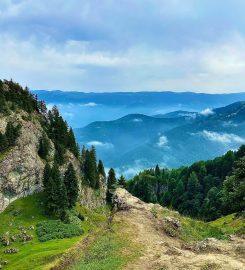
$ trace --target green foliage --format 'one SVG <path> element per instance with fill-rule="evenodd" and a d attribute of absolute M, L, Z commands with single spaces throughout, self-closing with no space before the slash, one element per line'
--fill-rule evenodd
<path fill-rule="evenodd" d="M 54 265 L 54 261 L 59 258 L 69 249 L 88 235 L 88 231 L 100 227 L 105 224 L 110 210 L 106 207 L 92 210 L 76 205 L 76 211 L 86 218 L 81 224 L 85 233 L 80 236 L 71 238 L 55 239 L 44 242 L 40 242 L 37 235 L 34 230 L 29 230 L 33 225 L 36 230 L 36 224 L 56 218 L 45 215 L 44 207 L 45 195 L 46 194 L 40 193 L 16 200 L 7 207 L 0 215 L 0 235 L 4 234 L 8 232 L 10 237 L 11 235 L 17 236 L 20 232 L 20 228 L 24 228 L 28 233 L 33 235 L 33 240 L 25 243 L 18 241 L 11 244 L 10 247 L 17 248 L 20 252 L 10 255 L 3 253 L 6 248 L 0 245 L 0 257 L 8 261 L 8 265 L 3 267 L 5 270 L 9 270 L 16 269 L 14 270 L 33 269 L 38 270 L 49 269 Z"/>
<path fill-rule="evenodd" d="M 49 113 L 48 111 L 48 121 L 49 125 L 47 127 L 46 126 L 49 137 L 54 143 L 56 151 L 55 155 L 55 159 L 58 164 L 61 165 L 64 163 L 65 159 L 64 154 L 65 156 L 65 150 L 68 149 L 77 157 L 79 156 L 79 149 L 77 144 L 76 144 L 73 132 L 71 128 L 68 128 L 67 122 L 63 120 L 62 116 L 60 116 L 58 109 L 55 105 Z"/>
<path fill-rule="evenodd" d="M 39 241 L 44 242 L 48 241 L 52 239 L 58 239 L 69 238 L 82 235 L 84 232 L 82 228 L 80 226 L 72 224 L 66 224 L 62 222 L 59 220 L 50 220 L 48 221 L 44 221 L 37 224 L 37 228 L 36 230 Z"/>
<path fill-rule="evenodd" d="M 68 204 L 67 193 L 62 177 L 61 177 L 57 163 L 54 163 L 53 167 L 49 171 L 48 164 L 45 168 L 43 181 L 44 185 L 44 190 L 46 197 L 45 203 L 47 211 L 49 214 L 58 216 L 62 218 L 63 218 L 65 214 L 65 210 L 68 208 Z"/>
<path fill-rule="evenodd" d="M 50 146 L 50 145 L 49 141 L 45 133 L 43 133 L 42 136 L 39 141 L 39 146 L 38 153 L 41 158 L 46 160 L 49 152 Z"/>
<path fill-rule="evenodd" d="M 118 180 L 118 185 L 124 188 L 126 187 L 126 180 L 124 176 L 122 174 Z"/>
<path fill-rule="evenodd" d="M 68 208 L 72 208 L 75 204 L 77 200 L 79 191 L 78 180 L 73 166 L 72 163 L 70 163 L 64 176 L 64 183 L 67 195 L 68 207 Z"/>
<path fill-rule="evenodd" d="M 99 160 L 97 168 L 98 174 L 100 176 L 102 176 L 104 181 L 106 180 L 106 176 L 103 163 L 102 160 Z"/>
<path fill-rule="evenodd" d="M 223 215 L 244 210 L 245 206 L 244 200 L 245 194 L 245 147 L 241 145 L 241 148 L 236 152 L 229 151 L 223 156 L 213 160 L 197 162 L 188 167 L 184 167 L 177 169 L 160 169 L 157 165 L 155 169 L 146 170 L 137 175 L 131 180 L 127 182 L 127 189 L 134 195 L 147 202 L 158 202 L 164 206 L 176 208 L 182 214 L 207 220 L 208 221 L 213 220 Z"/>
<path fill-rule="evenodd" d="M 18 138 L 20 134 L 21 125 L 19 124 L 15 124 L 12 122 L 8 122 L 7 124 L 5 133 L 3 135 L 0 131 L 0 152 L 2 152 L 6 150 L 10 147 L 15 145 Z"/>
<path fill-rule="evenodd" d="M 28 88 L 23 88 L 17 83 L 16 83 L 11 80 L 10 81 L 4 80 L 0 80 L 0 112 L 3 113 L 7 112 L 8 110 L 12 110 L 14 111 L 18 109 L 21 109 L 29 113 L 36 111 L 39 111 L 39 104 L 36 97 L 30 92 Z"/>
<path fill-rule="evenodd" d="M 93 188 L 98 188 L 99 186 L 99 180 L 97 168 L 96 159 L 96 151 L 94 147 L 92 146 L 91 150 L 86 150 L 85 154 L 84 167 L 84 175 L 85 183 L 86 183 Z"/>
<path fill-rule="evenodd" d="M 108 173 L 107 184 L 107 186 L 108 190 L 113 189 L 114 189 L 117 183 L 116 176 L 115 172 L 113 168 L 111 168 Z"/>
<path fill-rule="evenodd" d="M 224 183 L 224 193 L 225 203 L 226 207 L 230 209 L 230 211 L 235 212 L 237 212 L 244 211 L 245 207 L 245 156 L 244 156 L 235 163 L 235 166 L 233 172 L 231 176 L 227 177 Z"/>

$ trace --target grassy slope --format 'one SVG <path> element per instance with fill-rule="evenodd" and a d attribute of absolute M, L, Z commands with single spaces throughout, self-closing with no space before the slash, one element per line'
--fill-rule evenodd
<path fill-rule="evenodd" d="M 228 235 L 232 234 L 245 233 L 245 219 L 241 217 L 237 219 L 234 214 L 223 217 L 212 222 L 205 222 L 187 217 L 181 215 L 177 212 L 169 210 L 165 207 L 160 214 L 164 217 L 168 216 L 179 219 L 181 223 L 182 229 L 177 236 L 183 240 L 189 242 L 193 241 L 197 241 L 212 237 L 218 239 L 227 239 Z M 170 232 L 172 234 L 171 227 L 169 227 Z"/>
<path fill-rule="evenodd" d="M 142 253 L 142 246 L 134 242 L 133 237 L 135 236 L 130 232 L 130 227 L 124 222 L 118 223 L 114 221 L 112 226 L 106 230 L 97 234 L 97 235 L 88 245 L 83 248 L 81 253 L 74 266 L 68 269 L 75 270 L 106 270 L 110 269 L 117 270 L 122 269 L 129 263 L 139 258 Z"/>
<path fill-rule="evenodd" d="M 7 248 L 16 248 L 20 251 L 15 254 L 4 254 L 5 247 L 0 244 L 0 257 L 8 261 L 8 265 L 4 269 L 26 270 L 31 269 L 39 270 L 44 269 L 48 269 L 53 263 L 55 261 L 68 249 L 87 235 L 88 231 L 90 231 L 101 222 L 105 222 L 106 218 L 107 209 L 100 209 L 96 212 L 90 211 L 84 208 L 77 206 L 77 209 L 86 217 L 86 221 L 82 222 L 82 226 L 85 231 L 85 234 L 79 237 L 75 237 L 67 239 L 55 240 L 51 240 L 47 242 L 40 243 L 34 230 L 28 230 L 32 226 L 36 227 L 36 224 L 41 221 L 48 220 L 43 211 L 42 200 L 42 194 L 36 194 L 34 195 L 19 199 L 14 202 L 7 207 L 4 212 L 0 214 L 0 235 L 7 233 L 11 236 L 16 235 L 20 233 L 19 227 L 21 226 L 34 236 L 33 240 L 25 244 L 18 241 L 16 241 Z"/>

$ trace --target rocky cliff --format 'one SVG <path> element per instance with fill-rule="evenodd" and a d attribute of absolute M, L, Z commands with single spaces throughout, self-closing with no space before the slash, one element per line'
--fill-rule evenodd
<path fill-rule="evenodd" d="M 12 81 L 0 81 L 0 212 L 4 210 L 9 203 L 20 197 L 26 196 L 35 192 L 41 191 L 43 187 L 42 183 L 44 167 L 47 162 L 52 166 L 55 160 L 59 166 L 61 174 L 63 176 L 70 162 L 73 165 L 79 182 L 80 193 L 79 200 L 82 205 L 92 208 L 105 204 L 106 194 L 105 180 L 97 179 L 101 183 L 99 189 L 89 187 L 89 181 L 86 185 L 82 178 L 83 174 L 79 152 L 72 129 L 67 124 L 59 114 L 58 110 L 55 106 L 51 111 L 47 111 L 45 103 L 38 100 L 27 88 L 23 88 L 18 84 Z M 41 146 L 43 154 L 45 150 L 45 155 L 40 153 Z"/>

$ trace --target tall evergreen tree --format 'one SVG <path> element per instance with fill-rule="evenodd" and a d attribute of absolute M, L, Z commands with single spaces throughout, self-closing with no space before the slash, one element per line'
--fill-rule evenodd
<path fill-rule="evenodd" d="M 158 165 L 156 165 L 155 170 L 155 175 L 158 177 L 160 177 L 161 173 L 160 169 Z"/>
<path fill-rule="evenodd" d="M 113 168 L 112 167 L 109 171 L 107 181 L 107 186 L 108 190 L 115 188 L 115 187 L 117 183 L 116 176 L 115 172 Z"/>
<path fill-rule="evenodd" d="M 49 151 L 50 145 L 49 141 L 45 133 L 43 133 L 42 136 L 39 141 L 39 147 L 38 152 L 39 156 L 43 159 L 46 159 L 48 155 Z"/>
<path fill-rule="evenodd" d="M 50 182 L 51 172 L 51 168 L 49 164 L 50 163 L 46 163 L 45 168 L 44 166 L 43 179 L 43 183 L 44 191 L 47 192 L 50 187 Z"/>
<path fill-rule="evenodd" d="M 67 193 L 68 203 L 68 207 L 71 208 L 74 206 L 77 200 L 79 192 L 78 180 L 73 166 L 72 163 L 70 163 L 65 173 L 64 178 L 64 182 Z"/>
<path fill-rule="evenodd" d="M 79 156 L 79 147 L 76 142 L 73 130 L 71 129 L 73 128 L 70 128 L 68 133 L 67 140 L 67 146 L 70 151 L 77 157 Z"/>
<path fill-rule="evenodd" d="M 98 175 L 98 179 L 103 182 L 101 183 L 100 184 L 105 185 L 106 181 L 106 174 L 104 168 L 104 166 L 102 160 L 99 160 L 97 168 Z M 97 181 L 97 182 L 99 185 L 99 181 Z M 96 186 L 98 187 L 100 186 Z"/>
<path fill-rule="evenodd" d="M 49 214 L 55 215 L 60 217 L 65 214 L 64 213 L 68 206 L 68 203 L 67 194 L 63 179 L 61 177 L 59 170 L 58 164 L 54 163 L 50 173 L 50 177 L 42 181 L 45 183 L 45 188 L 44 190 L 46 194 L 46 207 Z"/>
<path fill-rule="evenodd" d="M 124 188 L 126 187 L 126 180 L 124 176 L 122 174 L 118 180 L 118 185 Z"/>
<path fill-rule="evenodd" d="M 94 147 L 92 147 L 90 151 L 86 150 L 86 155 L 84 167 L 84 174 L 85 182 L 89 184 L 92 188 L 96 188 L 98 185 L 98 177 L 96 159 L 96 152 Z"/>
<path fill-rule="evenodd" d="M 245 207 L 245 157 L 244 157 L 239 160 L 236 163 L 232 176 L 228 177 L 227 178 L 224 183 L 224 191 L 225 195 L 224 198 L 226 207 L 232 211 L 236 212 L 240 211 L 244 211 Z"/>
<path fill-rule="evenodd" d="M 6 134 L 2 134 L 0 131 L 0 152 L 1 152 L 7 149 L 8 145 L 8 141 L 5 135 Z"/>

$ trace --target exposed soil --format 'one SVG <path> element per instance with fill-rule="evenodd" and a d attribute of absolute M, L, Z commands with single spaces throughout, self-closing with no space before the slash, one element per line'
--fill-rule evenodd
<path fill-rule="evenodd" d="M 116 209 L 113 220 L 117 222 L 123 221 L 129 225 L 128 229 L 131 231 L 132 241 L 142 246 L 143 254 L 138 260 L 133 263 L 128 264 L 125 270 L 174 270 L 183 269 L 219 270 L 241 270 L 245 269 L 245 240 L 240 238 L 235 238 L 230 241 L 217 240 L 212 238 L 203 241 L 192 243 L 187 243 L 177 237 L 172 237 L 168 235 L 164 229 L 164 223 L 161 222 L 161 218 L 156 217 L 152 211 L 154 205 L 154 209 L 161 210 L 161 205 L 146 204 L 123 189 L 117 189 L 115 199 Z"/>

